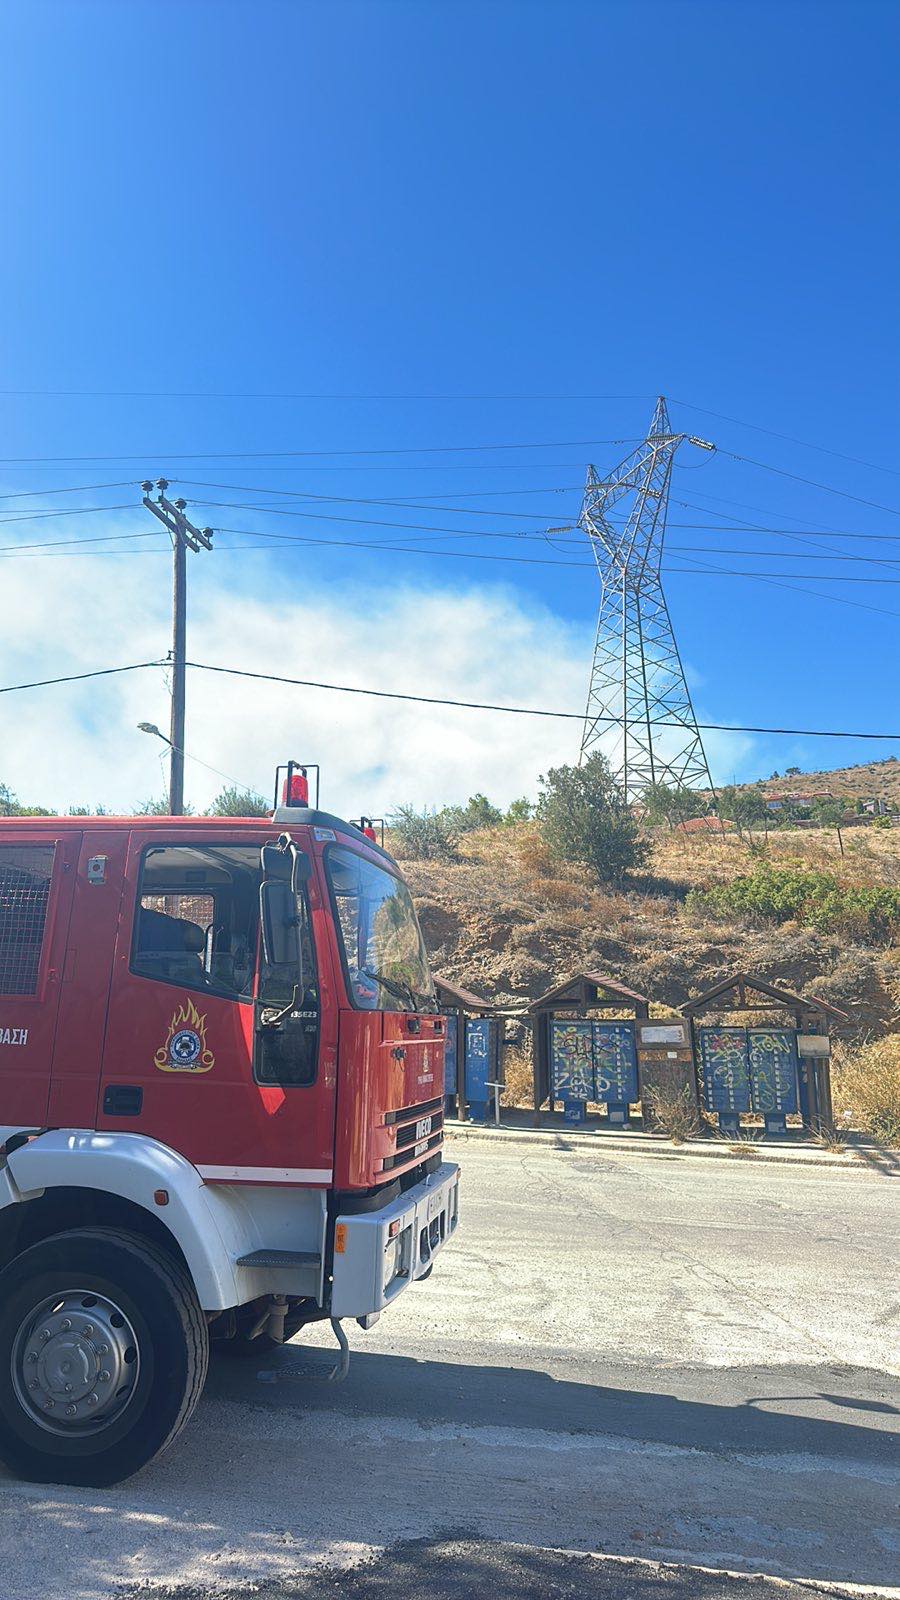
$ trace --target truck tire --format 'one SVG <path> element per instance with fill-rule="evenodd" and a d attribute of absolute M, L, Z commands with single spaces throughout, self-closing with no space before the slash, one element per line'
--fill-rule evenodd
<path fill-rule="evenodd" d="M 202 1392 L 208 1365 L 208 1326 L 185 1269 L 162 1249 L 139 1236 L 98 1226 L 59 1233 L 27 1249 L 0 1272 L 0 1458 L 18 1475 L 29 1480 L 102 1487 L 127 1479 L 165 1449 L 188 1420 Z"/>

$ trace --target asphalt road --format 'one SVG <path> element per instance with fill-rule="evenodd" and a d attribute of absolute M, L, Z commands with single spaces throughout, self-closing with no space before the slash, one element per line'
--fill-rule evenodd
<path fill-rule="evenodd" d="M 886 1173 L 777 1168 L 751 1162 L 586 1153 L 482 1142 L 458 1145 L 465 1185 L 461 1231 L 426 1285 L 415 1287 L 369 1335 L 353 1329 L 354 1361 L 346 1384 L 327 1385 L 326 1335 L 255 1362 L 217 1362 L 200 1410 L 175 1447 L 143 1474 L 114 1490 L 37 1489 L 0 1475 L 0 1592 L 5 1600 L 129 1600 L 146 1594 L 276 1600 L 453 1600 L 481 1592 L 497 1600 L 576 1595 L 641 1600 L 770 1600 L 772 1584 L 697 1571 L 708 1566 L 828 1583 L 900 1586 L 900 1273 L 900 1183 Z"/>

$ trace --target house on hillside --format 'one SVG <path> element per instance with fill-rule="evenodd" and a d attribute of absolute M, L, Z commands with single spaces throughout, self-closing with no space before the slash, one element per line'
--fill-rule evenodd
<path fill-rule="evenodd" d="M 796 808 L 811 807 L 816 800 L 830 800 L 835 798 L 831 790 L 821 790 L 814 793 L 797 792 L 793 791 L 775 795 L 767 795 L 765 799 L 766 808 L 770 813 L 777 814 L 786 808 Z"/>

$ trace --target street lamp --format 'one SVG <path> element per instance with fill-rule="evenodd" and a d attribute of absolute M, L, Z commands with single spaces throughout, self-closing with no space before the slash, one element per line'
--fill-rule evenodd
<path fill-rule="evenodd" d="M 171 742 L 159 729 L 156 725 L 146 721 L 142 721 L 137 724 L 138 730 L 157 737 L 172 748 Z"/>
<path fill-rule="evenodd" d="M 138 730 L 158 738 L 172 750 L 173 754 L 171 759 L 174 760 L 175 748 L 171 740 L 154 724 L 146 721 L 142 721 L 137 724 Z M 169 813 L 174 814 L 172 810 L 172 785 L 170 780 L 168 803 L 169 803 Z"/>

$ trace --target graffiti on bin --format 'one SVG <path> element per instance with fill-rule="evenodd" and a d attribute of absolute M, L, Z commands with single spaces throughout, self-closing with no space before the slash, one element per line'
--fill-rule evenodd
<path fill-rule="evenodd" d="M 639 1098 L 635 1033 L 633 1023 L 612 1021 L 594 1021 L 593 1026 L 593 1049 L 595 1090 L 594 1097 L 598 1103 L 626 1105 L 635 1103 Z"/>
<path fill-rule="evenodd" d="M 554 1096 L 567 1101 L 592 1101 L 594 1097 L 594 1071 L 592 1023 L 588 1021 L 575 1022 L 554 1020 L 551 1024 L 551 1052 Z"/>
<path fill-rule="evenodd" d="M 718 1027 L 710 1026 L 699 1029 L 702 1085 L 705 1108 L 712 1113 L 745 1112 L 751 1110 L 750 1082 L 746 1030 L 739 1027 Z"/>
<path fill-rule="evenodd" d="M 790 1029 L 750 1029 L 748 1033 L 750 1085 L 753 1109 L 764 1115 L 792 1115 L 798 1112 L 798 1062 L 795 1031 Z"/>

